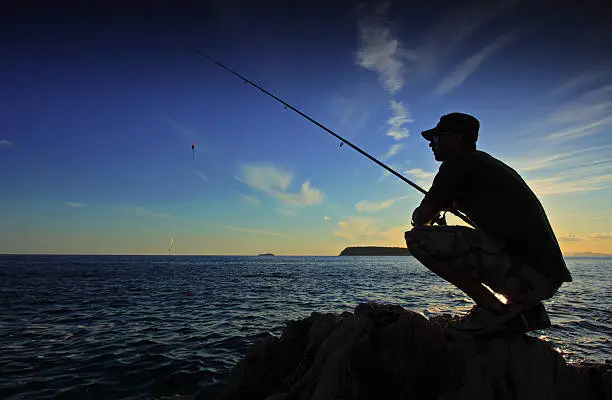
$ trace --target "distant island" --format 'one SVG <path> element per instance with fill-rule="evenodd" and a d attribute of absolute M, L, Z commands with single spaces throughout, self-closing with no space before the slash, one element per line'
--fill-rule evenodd
<path fill-rule="evenodd" d="M 338 255 L 343 256 L 410 256 L 411 254 L 407 248 L 403 247 L 388 247 L 366 246 L 361 246 L 357 247 L 347 247 Z"/>
<path fill-rule="evenodd" d="M 258 256 L 274 256 L 274 254 L 272 253 L 261 253 L 263 254 L 258 254 Z"/>

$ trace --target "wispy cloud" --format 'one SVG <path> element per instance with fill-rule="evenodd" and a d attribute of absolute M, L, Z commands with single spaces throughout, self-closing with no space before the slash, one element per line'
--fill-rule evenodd
<path fill-rule="evenodd" d="M 549 92 L 543 97 L 546 99 L 550 99 L 559 98 L 570 94 L 578 89 L 582 89 L 611 75 L 611 73 L 608 68 L 604 69 L 598 69 L 583 71 L 578 75 L 562 83 Z"/>
<path fill-rule="evenodd" d="M 323 192 L 319 189 L 312 187 L 310 181 L 306 181 L 302 183 L 298 192 L 291 193 L 287 191 L 293 179 L 293 175 L 289 172 L 283 170 L 270 165 L 264 165 L 246 164 L 241 167 L 241 176 L 235 178 L 246 184 L 252 188 L 263 192 L 275 198 L 285 205 L 300 206 L 311 206 L 320 204 L 323 200 L 324 196 Z"/>
<path fill-rule="evenodd" d="M 549 196 L 570 193 L 595 191 L 611 187 L 612 165 L 609 155 L 612 144 L 607 145 L 595 146 L 583 148 L 570 147 L 563 151 L 550 153 L 548 148 L 540 151 L 540 155 L 524 156 L 514 159 L 506 159 L 505 161 L 521 174 L 525 180 L 538 196 Z"/>
<path fill-rule="evenodd" d="M 357 245 L 390 246 L 405 246 L 403 235 L 406 230 L 408 230 L 407 226 L 403 225 L 392 227 L 383 227 L 380 220 L 372 218 L 360 217 L 348 217 L 337 223 L 337 228 L 331 232 L 336 236 L 344 237 Z"/>
<path fill-rule="evenodd" d="M 356 58 L 357 64 L 363 68 L 377 72 L 384 88 L 392 95 L 401 89 L 409 78 L 437 77 L 441 67 L 446 66 L 455 55 L 462 44 L 479 29 L 520 4 L 524 0 L 500 0 L 488 2 L 466 2 L 457 3 L 444 14 L 421 35 L 411 35 L 409 43 L 400 41 L 393 32 L 393 25 L 387 16 L 391 1 L 384 1 L 374 7 L 362 3 L 360 10 L 363 16 L 359 23 L 360 46 Z M 464 79 L 488 56 L 497 49 L 494 42 L 464 62 L 462 72 L 458 70 L 453 77 L 453 83 Z"/>
<path fill-rule="evenodd" d="M 550 118 L 551 122 L 563 124 L 564 123 L 581 122 L 579 121 L 590 120 L 608 112 L 610 110 L 612 110 L 612 99 L 608 99 L 600 102 L 591 102 L 587 105 L 581 104 L 572 104 L 552 114 Z M 612 89 L 612 84 L 608 87 Z M 612 90 L 609 91 L 612 95 Z M 601 93 L 605 93 L 603 90 Z"/>
<path fill-rule="evenodd" d="M 434 92 L 439 95 L 447 94 L 462 84 L 484 61 L 506 45 L 516 39 L 518 32 L 517 30 L 513 30 L 497 38 L 491 43 L 486 46 L 463 61 L 452 73 L 441 80 Z"/>
<path fill-rule="evenodd" d="M 599 81 L 597 86 L 593 86 L 595 79 L 612 75 L 601 73 L 594 73 L 585 78 L 577 78 L 552 91 L 557 93 L 556 107 L 547 113 L 532 129 L 541 132 L 536 138 L 547 141 L 564 142 L 606 132 L 612 127 L 612 83 L 608 81 Z M 561 99 L 561 93 L 568 93 L 567 99 Z M 577 86 L 586 82 L 587 86 Z"/>
<path fill-rule="evenodd" d="M 426 32 L 416 50 L 418 57 L 417 67 L 419 72 L 426 75 L 435 75 L 441 65 L 445 65 L 446 61 L 452 57 L 463 43 L 480 28 L 520 4 L 524 0 L 499 0 L 501 1 L 457 3 Z"/>
<path fill-rule="evenodd" d="M 277 236 L 283 236 L 280 233 L 271 231 L 262 230 L 235 226 L 223 225 L 222 228 L 237 231 L 244 232 L 252 234 L 260 235 Z"/>
<path fill-rule="evenodd" d="M 384 170 L 381 175 L 379 179 L 376 181 L 379 183 L 386 178 L 392 174 L 389 172 L 390 171 Z M 392 166 L 389 167 L 395 170 L 396 169 Z"/>
<path fill-rule="evenodd" d="M 375 95 L 374 90 L 375 86 L 361 82 L 350 86 L 347 92 L 342 94 L 336 93 L 331 96 L 329 102 L 329 108 L 334 127 L 337 129 L 347 133 L 349 137 L 353 134 L 357 133 L 362 130 L 373 114 L 372 101 L 372 97 Z"/>
<path fill-rule="evenodd" d="M 210 181 L 206 175 L 202 172 L 199 170 L 194 170 L 194 172 L 201 180 L 205 182 L 210 183 Z"/>
<path fill-rule="evenodd" d="M 571 234 L 563 236 L 559 236 L 558 239 L 559 241 L 574 242 L 581 241 L 604 240 L 612 240 L 612 233 L 596 233 L 594 234 Z"/>
<path fill-rule="evenodd" d="M 393 144 L 389 149 L 381 158 L 384 160 L 386 160 L 396 155 L 404 146 L 404 144 Z"/>
<path fill-rule="evenodd" d="M 355 207 L 357 211 L 364 212 L 376 212 L 390 207 L 396 202 L 408 198 L 408 196 L 400 196 L 402 197 L 391 198 L 391 199 L 375 201 L 363 200 L 357 203 Z"/>
<path fill-rule="evenodd" d="M 85 204 L 80 203 L 76 202 L 67 201 L 67 202 L 63 203 L 67 206 L 75 208 L 85 207 Z"/>
<path fill-rule="evenodd" d="M 166 115 L 162 115 L 162 119 L 170 126 L 173 128 L 173 132 L 176 133 L 182 137 L 187 141 L 195 145 L 196 159 L 197 161 L 197 153 L 206 153 L 210 151 L 210 145 L 205 139 L 203 135 L 199 133 L 195 130 L 187 126 L 171 117 Z"/>
<path fill-rule="evenodd" d="M 250 204 L 256 205 L 260 205 L 261 203 L 261 201 L 257 198 L 253 196 L 242 194 L 240 194 L 244 201 Z"/>
<path fill-rule="evenodd" d="M 186 139 L 193 142 L 197 141 L 199 139 L 199 135 L 193 130 L 187 127 L 176 120 L 168 116 L 164 116 L 163 119 L 172 127 L 173 127 L 176 132 L 180 134 Z"/>
<path fill-rule="evenodd" d="M 405 81 L 403 76 L 405 72 L 404 60 L 416 58 L 415 54 L 403 49 L 400 41 L 391 31 L 392 26 L 386 15 L 391 1 L 385 1 L 373 7 L 369 7 L 364 4 L 360 5 L 364 16 L 359 22 L 360 46 L 356 55 L 356 61 L 359 66 L 378 73 L 379 79 L 385 90 L 392 94 L 394 94 L 401 89 Z"/>
<path fill-rule="evenodd" d="M 423 169 L 419 168 L 414 168 L 406 171 L 404 171 L 408 174 L 419 179 L 428 179 L 433 180 L 435 174 L 434 172 L 424 171 Z"/>
<path fill-rule="evenodd" d="M 414 181 L 415 185 L 416 184 L 425 190 L 429 190 L 433 181 L 435 174 L 434 172 L 429 172 L 424 170 L 420 168 L 413 168 L 403 172 L 407 175 Z"/>
<path fill-rule="evenodd" d="M 524 158 L 511 161 L 510 164 L 520 172 L 526 172 L 552 168 L 564 165 L 567 169 L 568 166 L 583 166 L 591 162 L 599 160 L 606 159 L 606 155 L 602 152 L 612 147 L 612 145 L 598 146 L 545 155 L 535 158 Z"/>
<path fill-rule="evenodd" d="M 11 146 L 13 142 L 9 140 L 3 139 L 4 140 L 0 140 L 0 146 L 4 146 L 8 147 Z"/>
<path fill-rule="evenodd" d="M 297 215 L 297 213 L 293 210 L 285 208 L 277 208 L 276 211 L 280 214 L 287 217 L 293 217 Z"/>
<path fill-rule="evenodd" d="M 576 139 L 595 134 L 600 133 L 605 126 L 612 124 L 612 115 L 584 124 L 577 125 L 553 132 L 546 135 L 543 139 L 556 140 L 558 141 L 563 140 L 569 140 Z"/>
<path fill-rule="evenodd" d="M 410 161 L 405 161 L 401 162 L 392 162 L 386 163 L 389 167 L 397 172 L 402 175 L 410 174 L 414 176 L 413 174 L 414 170 L 409 170 L 407 171 L 405 170 L 406 166 L 410 164 Z M 382 169 L 380 178 L 378 178 L 377 182 L 380 182 L 390 176 L 391 176 L 391 172 Z"/>
<path fill-rule="evenodd" d="M 612 186 L 612 162 L 607 161 L 603 161 L 566 171 L 559 171 L 548 176 L 530 179 L 526 178 L 525 180 L 538 196 L 546 196 L 563 194 L 577 192 L 584 192 L 601 190 Z"/>
<path fill-rule="evenodd" d="M 286 204 L 300 206 L 310 206 L 320 204 L 323 200 L 323 193 L 321 190 L 311 187 L 309 181 L 305 181 L 301 186 L 299 192 L 295 193 L 290 193 L 278 192 L 275 196 L 282 202 Z"/>
<path fill-rule="evenodd" d="M 391 100 L 390 107 L 394 115 L 388 119 L 387 122 L 390 126 L 386 133 L 386 135 L 390 136 L 397 140 L 403 139 L 409 136 L 409 131 L 403 125 L 409 123 L 414 122 L 411 118 L 409 113 L 405 106 L 402 102 Z"/>
<path fill-rule="evenodd" d="M 137 206 L 133 206 L 135 207 L 131 207 L 132 212 L 133 212 L 138 215 L 145 217 L 164 218 L 172 218 L 171 215 L 164 213 L 160 213 L 153 210 L 149 208 L 145 207 Z"/>

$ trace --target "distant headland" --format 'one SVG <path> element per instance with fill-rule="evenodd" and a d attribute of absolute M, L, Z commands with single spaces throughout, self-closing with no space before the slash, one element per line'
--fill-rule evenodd
<path fill-rule="evenodd" d="M 411 254 L 407 248 L 403 247 L 388 247 L 366 246 L 361 246 L 357 247 L 347 247 L 338 255 L 343 256 L 410 256 Z"/>
<path fill-rule="evenodd" d="M 262 254 L 258 254 L 258 256 L 274 256 L 274 254 L 272 253 L 260 253 Z"/>

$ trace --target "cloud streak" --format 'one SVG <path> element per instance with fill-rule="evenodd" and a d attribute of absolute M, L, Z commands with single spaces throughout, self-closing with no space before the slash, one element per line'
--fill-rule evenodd
<path fill-rule="evenodd" d="M 404 77 L 405 70 L 404 59 L 412 59 L 416 55 L 403 49 L 400 41 L 391 31 L 391 24 L 386 17 L 386 13 L 390 5 L 390 1 L 386 1 L 368 10 L 363 10 L 367 15 L 357 23 L 359 27 L 360 46 L 356 54 L 356 63 L 361 67 L 378 73 L 380 82 L 385 90 L 393 95 L 402 88 L 405 82 Z"/>
<path fill-rule="evenodd" d="M 558 97 L 563 93 L 574 92 L 566 101 L 561 101 L 557 107 L 547 114 L 541 123 L 535 125 L 533 128 L 545 133 L 537 136 L 537 138 L 546 141 L 564 142 L 578 139 L 606 132 L 612 125 L 612 84 L 608 81 L 596 87 L 592 87 L 592 80 L 606 75 L 602 73 L 593 73 L 584 77 L 580 77 L 563 85 L 555 91 Z M 591 87 L 583 87 L 581 94 L 578 84 L 591 83 Z"/>
<path fill-rule="evenodd" d="M 573 150 L 530 159 L 529 158 L 517 160 L 511 163 L 515 168 L 521 172 L 535 171 L 557 167 L 560 165 L 570 164 L 572 166 L 582 166 L 593 161 L 604 159 L 606 158 L 602 151 L 612 147 L 612 145 L 602 145 L 604 146 L 599 146 Z"/>
<path fill-rule="evenodd" d="M 433 172 L 424 171 L 423 169 L 419 168 L 414 168 L 409 170 L 405 171 L 406 173 L 419 179 L 429 179 L 433 180 L 435 173 Z"/>
<path fill-rule="evenodd" d="M 598 233 L 594 234 L 571 234 L 559 237 L 558 239 L 559 241 L 574 242 L 582 241 L 603 240 L 612 240 L 612 233 Z"/>
<path fill-rule="evenodd" d="M 332 231 L 333 235 L 345 238 L 353 243 L 361 245 L 386 246 L 406 246 L 403 237 L 406 226 L 404 225 L 386 228 L 382 226 L 380 220 L 372 218 L 362 217 L 348 217 L 337 223 L 337 229 Z"/>
<path fill-rule="evenodd" d="M 538 157 L 526 157 L 508 161 L 508 163 L 521 174 L 532 189 L 539 196 L 548 196 L 579 192 L 597 191 L 605 188 L 612 187 L 612 163 L 608 155 L 612 146 L 612 144 L 582 148 L 576 148 L 550 154 L 543 154 Z"/>
<path fill-rule="evenodd" d="M 409 136 L 409 131 L 403 125 L 413 122 L 408 111 L 403 103 L 391 99 L 390 108 L 394 114 L 386 121 L 390 126 L 386 133 L 387 136 L 391 136 L 396 140 L 400 140 L 405 138 Z"/>
<path fill-rule="evenodd" d="M 421 44 L 417 47 L 418 63 L 415 67 L 423 74 L 432 74 L 436 72 L 445 60 L 453 56 L 462 43 L 482 26 L 499 17 L 522 2 L 524 0 L 501 0 L 493 2 L 486 2 L 456 3 L 454 10 L 453 8 L 425 33 Z"/>
<path fill-rule="evenodd" d="M 612 124 L 612 115 L 606 117 L 584 124 L 571 127 L 551 133 L 545 136 L 544 139 L 560 141 L 576 139 L 596 134 L 601 132 L 602 128 L 611 124 Z"/>
<path fill-rule="evenodd" d="M 458 87 L 487 59 L 506 45 L 515 40 L 519 33 L 515 30 L 498 37 L 497 39 L 466 59 L 449 75 L 440 82 L 435 91 L 436 95 L 443 95 L 449 93 L 454 89 Z"/>
<path fill-rule="evenodd" d="M 85 204 L 80 203 L 76 202 L 66 201 L 68 202 L 63 203 L 67 206 L 75 208 L 80 208 L 85 207 Z"/>
<path fill-rule="evenodd" d="M 371 104 L 373 93 L 373 85 L 368 85 L 364 83 L 358 83 L 351 87 L 349 94 L 335 94 L 330 97 L 329 104 L 330 113 L 334 121 L 337 121 L 337 129 L 353 133 L 361 131 L 366 124 L 371 118 L 373 113 Z"/>
<path fill-rule="evenodd" d="M 355 207 L 357 211 L 364 212 L 376 212 L 390 207 L 396 202 L 408 198 L 408 196 L 403 196 L 395 198 L 379 201 L 375 201 L 363 200 L 357 203 Z"/>
<path fill-rule="evenodd" d="M 424 170 L 420 168 L 414 168 L 406 171 L 404 173 L 410 176 L 415 182 L 419 186 L 425 190 L 429 190 L 433 181 L 435 174 L 434 172 L 429 172 Z"/>
<path fill-rule="evenodd" d="M 174 133 L 176 133 L 191 143 L 195 143 L 195 156 L 197 160 L 198 153 L 206 153 L 210 154 L 210 146 L 205 140 L 203 136 L 192 129 L 184 125 L 178 121 L 166 115 L 162 115 L 162 119 L 170 126 L 173 128 Z"/>
<path fill-rule="evenodd" d="M 235 226 L 223 225 L 222 228 L 237 231 L 242 232 L 259 235 L 276 236 L 282 236 L 282 234 L 276 232 L 263 230 L 248 228 Z"/>
<path fill-rule="evenodd" d="M 547 98 L 559 98 L 569 94 L 576 90 L 594 83 L 610 75 L 610 71 L 606 69 L 600 69 L 598 70 L 591 70 L 580 73 L 579 75 L 563 83 L 552 90 L 543 97 Z"/>
<path fill-rule="evenodd" d="M 257 198 L 256 197 L 243 194 L 240 194 L 244 201 L 250 204 L 256 205 L 260 205 L 261 203 L 261 201 Z"/>
<path fill-rule="evenodd" d="M 384 160 L 386 160 L 398 154 L 398 153 L 404 146 L 404 144 L 398 144 L 400 143 L 396 144 L 393 144 L 389 149 L 381 158 Z"/>
<path fill-rule="evenodd" d="M 169 214 L 156 212 L 149 208 L 145 207 L 136 206 L 131 208 L 132 212 L 140 216 L 146 217 L 161 218 L 167 219 L 172 218 Z"/>
<path fill-rule="evenodd" d="M 285 205 L 296 206 L 312 206 L 320 204 L 323 200 L 324 196 L 323 192 L 319 189 L 312 187 L 310 181 L 306 181 L 302 183 L 298 192 L 288 192 L 288 188 L 294 178 L 292 174 L 270 165 L 264 165 L 246 164 L 241 167 L 241 175 L 235 179 L 246 184 L 253 189 L 266 193 Z"/>
<path fill-rule="evenodd" d="M 9 140 L 3 139 L 4 140 L 0 140 L 0 146 L 4 146 L 7 147 L 11 146 L 13 142 Z"/>
<path fill-rule="evenodd" d="M 194 170 L 194 173 L 203 181 L 207 183 L 210 183 L 210 181 L 206 176 L 206 175 L 199 170 Z"/>
<path fill-rule="evenodd" d="M 392 25 L 386 16 L 391 2 L 386 1 L 375 7 L 360 5 L 363 17 L 358 23 L 360 43 L 355 62 L 361 67 L 378 73 L 380 82 L 386 91 L 394 95 L 405 85 L 408 78 L 419 78 L 436 76 L 441 66 L 445 65 L 454 55 L 463 43 L 480 28 L 520 4 L 524 0 L 502 0 L 493 2 L 458 3 L 412 43 L 404 44 L 392 33 Z M 482 61 L 505 44 L 505 40 L 509 40 L 512 32 L 499 38 L 494 42 L 469 58 L 447 80 L 444 85 L 439 85 L 442 91 L 460 84 L 478 67 Z"/>
<path fill-rule="evenodd" d="M 601 190 L 612 186 L 612 162 L 607 161 L 594 162 L 590 164 L 567 171 L 560 171 L 552 174 L 546 177 L 531 179 L 525 179 L 534 192 L 541 196 L 547 196 L 578 192 L 585 192 Z"/>

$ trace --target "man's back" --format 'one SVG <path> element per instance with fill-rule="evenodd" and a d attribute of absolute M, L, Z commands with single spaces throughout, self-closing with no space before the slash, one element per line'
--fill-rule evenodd
<path fill-rule="evenodd" d="M 451 207 L 453 200 L 457 208 L 468 216 L 478 227 L 488 234 L 506 240 L 510 252 L 536 262 L 534 268 L 559 281 L 571 281 L 571 276 L 565 265 L 559 246 L 541 203 L 517 172 L 501 161 L 482 151 L 472 151 L 443 163 L 426 198 L 445 207 Z"/>

